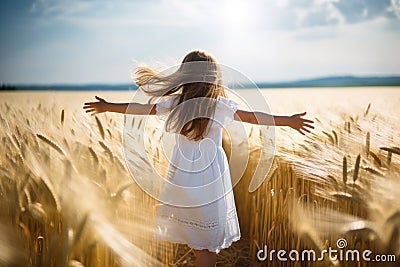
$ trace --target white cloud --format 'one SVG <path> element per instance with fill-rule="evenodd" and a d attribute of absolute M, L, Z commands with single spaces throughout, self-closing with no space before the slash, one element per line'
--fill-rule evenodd
<path fill-rule="evenodd" d="M 273 1 L 251 0 L 247 1 L 213 0 L 194 1 L 176 0 L 132 1 L 118 1 L 36 0 L 30 10 L 39 23 L 32 23 L 36 34 L 36 42 L 27 41 L 26 47 L 21 50 L 11 51 L 1 65 L 9 67 L 7 74 L 15 80 L 41 82 L 108 82 L 129 81 L 130 59 L 146 62 L 159 61 L 167 63 L 179 61 L 188 50 L 201 48 L 214 53 L 221 62 L 243 71 L 257 81 L 274 81 L 333 74 L 400 73 L 399 58 L 395 51 L 400 45 L 400 24 L 394 13 L 400 2 L 393 0 L 384 12 L 370 1 L 353 0 L 363 5 L 345 4 L 353 1 L 336 0 L 279 0 Z M 351 11 L 363 18 L 349 22 L 348 17 Z M 28 73 L 22 76 L 18 73 Z"/>
<path fill-rule="evenodd" d="M 254 28 L 276 30 L 290 30 L 294 31 L 300 28 L 361 22 L 379 17 L 392 17 L 400 16 L 400 0 L 367 0 L 363 1 L 357 0 L 352 1 L 336 0 L 282 0 L 276 0 L 275 4 L 259 0 L 242 1 L 238 0 L 222 0 L 218 1 L 212 0 L 195 1 L 175 0 L 139 1 L 118 0 L 114 1 L 100 0 L 96 1 L 62 0 L 36 0 L 30 9 L 44 20 L 63 20 L 68 23 L 72 23 L 78 26 L 86 27 L 123 26 L 158 25 L 180 27 L 202 26 L 206 27 L 227 28 L 247 26 Z"/>
<path fill-rule="evenodd" d="M 43 15 L 62 14 L 81 14 L 85 12 L 89 11 L 98 6 L 101 1 L 88 1 L 72 0 L 68 1 L 64 0 L 53 0 L 55 1 L 47 0 L 37 0 L 31 4 L 31 12 L 45 14 Z"/>
<path fill-rule="evenodd" d="M 289 0 L 276 0 L 276 5 L 280 8 L 284 8 L 288 6 L 289 2 Z"/>
<path fill-rule="evenodd" d="M 391 6 L 388 8 L 389 12 L 392 12 L 396 14 L 397 18 L 399 18 L 400 20 L 400 0 L 391 0 Z"/>

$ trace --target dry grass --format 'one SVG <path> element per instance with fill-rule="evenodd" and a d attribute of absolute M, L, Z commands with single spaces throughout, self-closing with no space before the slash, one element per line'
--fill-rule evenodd
<path fill-rule="evenodd" d="M 2 220 L 0 246 L 0 266 L 193 266 L 194 253 L 186 246 L 159 242 L 152 239 L 152 223 L 157 202 L 134 183 L 125 165 L 121 147 L 122 139 L 123 117 L 115 114 L 102 114 L 94 118 L 88 117 L 77 107 L 66 107 L 44 100 L 23 105 L 7 99 L 0 104 L 1 143 L 3 148 L 0 152 L 0 216 Z M 372 102 L 367 107 L 336 111 L 317 118 L 317 131 L 303 140 L 293 140 L 294 133 L 284 129 L 277 135 L 278 151 L 266 180 L 255 192 L 248 192 L 252 175 L 257 166 L 262 147 L 259 138 L 260 129 L 256 127 L 249 132 L 251 149 L 250 160 L 242 178 L 234 189 L 242 236 L 241 240 L 219 254 L 217 266 L 265 266 L 266 262 L 257 262 L 256 252 L 266 244 L 273 250 L 313 248 L 318 251 L 330 245 L 334 247 L 338 237 L 346 237 L 349 248 L 370 249 L 377 253 L 392 253 L 400 257 L 399 223 L 400 185 L 399 127 L 387 123 L 393 119 L 384 112 L 377 112 Z M 150 152 L 152 163 L 162 172 L 166 171 L 166 160 L 157 145 L 161 139 L 158 131 L 147 129 L 146 149 Z M 329 266 L 338 264 L 327 259 L 323 262 L 313 263 L 294 262 L 291 266 Z M 137 157 L 133 159 L 138 168 L 147 169 L 141 152 L 130 151 Z M 132 128 L 146 127 L 142 117 L 136 117 L 129 123 Z M 224 146 L 229 156 L 231 150 L 229 140 L 224 138 Z M 240 143 L 232 145 L 233 151 L 240 149 Z M 288 265 L 274 260 L 273 266 Z M 376 266 L 362 261 L 359 266 Z M 345 262 L 341 266 L 357 266 Z"/>

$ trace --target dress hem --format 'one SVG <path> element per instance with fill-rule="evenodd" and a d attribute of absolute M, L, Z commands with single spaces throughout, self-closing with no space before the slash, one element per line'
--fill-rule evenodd
<path fill-rule="evenodd" d="M 216 247 L 209 248 L 209 247 L 193 245 L 192 244 L 188 244 L 188 242 L 181 240 L 176 240 L 159 238 L 156 240 L 161 241 L 166 241 L 179 244 L 183 244 L 187 245 L 191 248 L 197 250 L 202 250 L 207 249 L 208 251 L 217 253 L 217 254 L 223 249 L 229 248 L 231 246 L 233 242 L 236 242 L 240 240 L 241 236 L 242 235 L 239 235 L 229 240 L 228 242 L 223 245 Z"/>

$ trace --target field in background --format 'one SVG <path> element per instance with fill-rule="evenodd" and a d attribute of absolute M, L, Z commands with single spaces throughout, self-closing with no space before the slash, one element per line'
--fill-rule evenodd
<path fill-rule="evenodd" d="M 123 115 L 106 113 L 91 118 L 82 111 L 83 102 L 93 100 L 94 92 L 2 92 L 0 102 L 0 122 L 2 129 L 0 136 L 3 148 L 0 152 L 0 215 L 1 219 L 0 266 L 189 266 L 193 264 L 193 253 L 185 245 L 173 245 L 152 240 L 152 222 L 157 202 L 141 190 L 133 181 L 125 165 L 122 148 Z M 335 248 L 337 238 L 346 238 L 349 249 L 370 249 L 375 253 L 400 255 L 400 148 L 400 88 L 367 88 L 345 89 L 299 89 L 263 90 L 273 113 L 284 114 L 307 111 L 307 116 L 316 122 L 316 131 L 305 137 L 287 128 L 276 128 L 276 157 L 264 183 L 253 193 L 248 192 L 249 183 L 263 146 L 258 133 L 264 129 L 256 126 L 249 133 L 251 157 L 244 175 L 234 190 L 242 234 L 241 240 L 219 254 L 217 266 L 265 266 L 266 262 L 258 262 L 256 254 L 266 243 L 269 249 L 284 250 L 313 248 L 318 251 L 330 246 Z M 133 92 L 101 92 L 97 94 L 111 101 L 128 102 L 133 96 Z M 308 263 L 294 262 L 291 266 L 328 266 L 339 264 L 326 258 L 324 262 Z M 240 150 L 241 142 L 232 143 L 225 137 L 224 146 L 227 152 Z M 137 116 L 132 127 L 143 127 L 142 117 Z M 156 164 L 165 165 L 165 159 L 156 156 Z M 158 140 L 157 133 L 148 137 L 154 143 Z M 341 262 L 345 266 L 358 266 L 355 262 Z M 361 262 L 361 266 L 377 266 L 372 263 Z M 158 155 L 157 146 L 153 146 L 152 154 Z M 143 155 L 137 155 L 138 166 Z M 274 266 L 281 265 L 275 258 Z"/>

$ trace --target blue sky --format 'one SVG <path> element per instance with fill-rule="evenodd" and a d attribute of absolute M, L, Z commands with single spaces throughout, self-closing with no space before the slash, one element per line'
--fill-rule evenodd
<path fill-rule="evenodd" d="M 85 0 L 20 0 L 16 1 L 2 0 L 0 14 L 1 24 L 0 83 L 125 83 L 130 82 L 130 72 L 138 62 L 157 66 L 162 65 L 166 66 L 180 62 L 186 53 L 194 49 L 204 49 L 214 54 L 221 63 L 239 70 L 255 81 L 282 81 L 331 75 L 400 75 L 400 0 L 249 0 L 245 1 L 231 0 L 151 0 L 147 1 L 131 0 Z"/>

